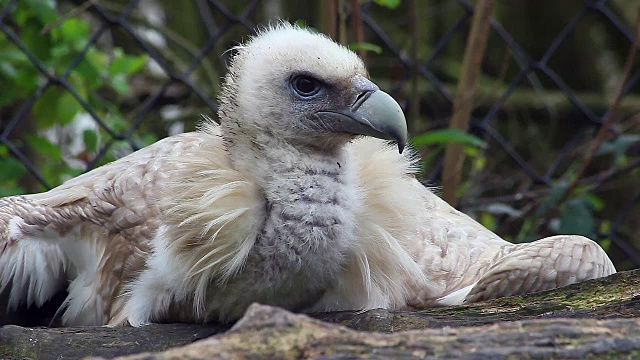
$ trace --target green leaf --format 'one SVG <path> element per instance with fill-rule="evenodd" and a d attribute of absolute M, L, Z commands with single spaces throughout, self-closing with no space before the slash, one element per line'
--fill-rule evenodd
<path fill-rule="evenodd" d="M 591 207 L 592 207 L 594 211 L 601 211 L 604 209 L 605 205 L 605 201 L 600 198 L 594 194 L 590 193 L 586 193 L 583 195 L 583 199 L 588 202 Z"/>
<path fill-rule="evenodd" d="M 373 52 L 377 54 L 381 54 L 383 49 L 379 46 L 375 44 L 365 42 L 361 42 L 359 43 L 355 43 L 348 45 L 348 48 L 353 51 L 357 51 L 361 50 L 366 51 Z"/>
<path fill-rule="evenodd" d="M 139 71 L 144 65 L 147 61 L 147 55 L 142 55 L 138 56 L 122 55 L 122 51 L 114 51 L 116 56 L 109 66 L 109 74 L 114 77 L 118 75 L 130 75 L 135 73 Z"/>
<path fill-rule="evenodd" d="M 56 59 L 63 57 L 68 54 L 69 54 L 71 50 L 68 44 L 62 43 L 58 43 L 60 44 L 56 44 L 50 48 L 50 52 L 52 57 Z"/>
<path fill-rule="evenodd" d="M 27 170 L 21 162 L 14 158 L 10 156 L 4 157 L 0 157 L 0 184 L 10 181 L 17 181 L 25 174 Z"/>
<path fill-rule="evenodd" d="M 129 85 L 126 76 L 122 75 L 116 75 L 111 78 L 111 85 L 116 92 L 121 95 L 126 93 L 129 89 Z"/>
<path fill-rule="evenodd" d="M 34 16 L 36 17 L 41 24 L 46 24 L 50 22 L 55 21 L 59 16 L 55 8 L 55 1 L 49 0 L 28 0 L 24 2 L 29 6 L 28 11 Z"/>
<path fill-rule="evenodd" d="M 16 83 L 20 86 L 14 90 L 16 93 L 23 94 L 25 97 L 30 95 L 38 88 L 39 84 L 40 75 L 34 67 L 21 68 L 16 79 Z"/>
<path fill-rule="evenodd" d="M 2 45 L 5 46 L 0 53 L 0 62 L 9 62 L 15 64 L 17 63 L 22 64 L 28 64 L 29 61 L 26 55 L 20 50 L 11 45 L 6 45 L 8 46 Z"/>
<path fill-rule="evenodd" d="M 136 73 L 143 67 L 147 60 L 146 55 L 136 56 L 123 55 L 121 48 L 114 50 L 115 58 L 109 66 L 108 71 L 111 81 L 111 85 L 119 94 L 123 94 L 127 92 L 129 88 L 128 80 L 127 76 Z"/>
<path fill-rule="evenodd" d="M 101 71 L 106 70 L 108 63 L 108 58 L 106 54 L 102 52 L 95 49 L 90 49 L 86 54 L 85 58 L 92 66 Z M 103 72 L 106 74 L 106 71 Z"/>
<path fill-rule="evenodd" d="M 32 135 L 30 134 L 25 136 L 27 143 L 39 153 L 46 156 L 48 160 L 51 160 L 57 162 L 62 160 L 62 153 L 60 149 L 56 145 L 52 143 L 47 139 L 43 137 L 36 135 Z"/>
<path fill-rule="evenodd" d="M 29 50 L 38 58 L 42 61 L 48 63 L 51 59 L 50 49 L 52 46 L 52 40 L 50 36 L 43 35 L 40 33 L 41 27 L 33 21 L 29 21 L 24 27 L 21 32 L 21 39 Z"/>
<path fill-rule="evenodd" d="M 64 125 L 70 123 L 74 118 L 83 108 L 72 95 L 64 90 L 59 88 L 49 88 L 36 103 L 33 108 L 33 112 L 35 116 L 37 126 L 42 129 L 49 128 L 56 124 L 60 124 Z"/>
<path fill-rule="evenodd" d="M 41 129 L 45 129 L 54 125 L 57 121 L 57 110 L 58 102 L 63 93 L 60 88 L 51 87 L 45 91 L 43 95 L 37 100 L 32 110 L 34 116 L 36 120 L 37 127 Z"/>
<path fill-rule="evenodd" d="M 97 150 L 98 142 L 98 135 L 96 131 L 90 130 L 85 130 L 83 133 L 83 139 L 85 147 L 87 151 L 94 152 Z"/>
<path fill-rule="evenodd" d="M 57 122 L 63 125 L 69 124 L 82 109 L 81 105 L 77 101 L 70 93 L 64 92 L 58 100 L 57 107 Z"/>
<path fill-rule="evenodd" d="M 495 216 L 488 212 L 481 212 L 480 219 L 480 223 L 486 228 L 492 231 L 494 231 L 495 230 L 497 226 L 497 222 Z"/>
<path fill-rule="evenodd" d="M 550 192 L 541 203 L 536 211 L 536 215 L 540 216 L 546 212 L 551 208 L 558 205 L 558 204 L 563 197 L 568 187 L 566 183 L 554 183 Z"/>
<path fill-rule="evenodd" d="M 631 146 L 639 142 L 640 142 L 640 135 L 636 134 L 622 134 L 612 141 L 604 141 L 599 148 L 596 155 L 600 155 L 612 153 L 617 161 L 627 150 Z"/>
<path fill-rule="evenodd" d="M 18 69 L 12 64 L 8 62 L 0 61 L 0 75 L 7 78 L 14 79 L 19 75 Z"/>
<path fill-rule="evenodd" d="M 598 242 L 598 243 L 606 253 L 609 253 L 609 250 L 612 242 L 610 238 L 606 238 L 604 239 L 600 239 Z"/>
<path fill-rule="evenodd" d="M 105 118 L 105 122 L 117 133 L 126 131 L 129 127 L 129 123 L 122 117 L 116 109 L 111 109 L 111 111 L 107 114 Z"/>
<path fill-rule="evenodd" d="M 90 61 L 85 57 L 78 65 L 74 70 L 88 86 L 91 89 L 96 89 L 100 87 L 104 78 L 101 75 L 100 70 Z"/>
<path fill-rule="evenodd" d="M 51 30 L 58 30 L 61 37 L 63 41 L 72 45 L 76 50 L 80 50 L 85 45 L 88 40 L 89 26 L 86 22 L 81 20 L 77 18 L 70 18 L 62 23 L 58 28 Z"/>
<path fill-rule="evenodd" d="M 457 129 L 451 128 L 435 130 L 417 136 L 411 139 L 411 143 L 417 148 L 421 148 L 428 145 L 448 143 L 462 143 L 473 147 L 484 148 L 486 147 L 486 142 L 475 136 Z"/>
<path fill-rule="evenodd" d="M 3 184 L 0 188 L 0 198 L 2 197 L 6 197 L 16 195 L 24 194 L 26 192 L 21 186 L 5 185 Z"/>
<path fill-rule="evenodd" d="M 400 4 L 400 0 L 374 0 L 375 3 L 381 6 L 387 7 L 388 8 L 393 9 L 397 8 Z"/>
<path fill-rule="evenodd" d="M 568 201 L 560 219 L 560 224 L 558 230 L 558 234 L 577 235 L 582 235 L 590 238 L 594 238 L 596 234 L 596 226 L 593 214 L 593 210 L 588 201 L 582 198 L 579 198 Z"/>
<path fill-rule="evenodd" d="M 140 144 L 144 147 L 148 146 L 158 141 L 159 139 L 153 134 L 150 133 L 146 134 L 135 134 L 134 138 L 138 144 Z"/>

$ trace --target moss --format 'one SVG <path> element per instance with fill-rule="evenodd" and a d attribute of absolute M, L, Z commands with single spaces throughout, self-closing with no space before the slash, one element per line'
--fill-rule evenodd
<path fill-rule="evenodd" d="M 0 343 L 0 358 L 3 359 L 12 359 L 10 358 L 26 360 L 34 359 L 34 360 L 39 358 L 39 353 L 40 353 L 36 347 L 32 346 L 25 342 L 22 342 L 18 344 L 8 344 Z"/>
<path fill-rule="evenodd" d="M 571 309 L 590 309 L 618 302 L 631 300 L 640 294 L 640 271 L 630 271 L 623 273 L 619 273 L 610 277 L 593 280 L 571 285 L 563 288 L 550 290 L 527 295 L 501 298 L 462 306 L 423 310 L 419 313 L 433 315 L 440 314 L 459 315 L 469 317 L 481 317 L 488 314 L 509 313 L 528 316 L 553 311 Z"/>

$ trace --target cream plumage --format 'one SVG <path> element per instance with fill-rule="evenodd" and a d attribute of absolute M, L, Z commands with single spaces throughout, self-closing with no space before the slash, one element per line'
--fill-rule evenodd
<path fill-rule="evenodd" d="M 221 127 L 205 120 L 200 131 L 167 138 L 128 156 L 73 179 L 48 192 L 0 199 L 0 287 L 9 288 L 10 308 L 23 304 L 39 306 L 68 285 L 69 294 L 63 306 L 63 324 L 130 324 L 136 326 L 150 322 L 236 320 L 252 301 L 303 311 L 420 307 L 453 304 L 552 288 L 613 273 L 615 269 L 604 252 L 593 241 L 577 236 L 559 236 L 517 246 L 506 242 L 470 218 L 447 205 L 414 178 L 414 157 L 409 150 L 402 155 L 386 140 L 396 140 L 401 150 L 406 140 L 406 125 L 398 104 L 369 81 L 363 62 L 353 53 L 323 36 L 284 23 L 266 30 L 238 48 L 224 83 L 220 104 Z"/>

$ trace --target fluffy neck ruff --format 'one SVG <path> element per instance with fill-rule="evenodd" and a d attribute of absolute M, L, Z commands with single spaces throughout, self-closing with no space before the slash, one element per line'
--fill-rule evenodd
<path fill-rule="evenodd" d="M 331 152 L 300 148 L 278 138 L 264 135 L 247 142 L 232 142 L 252 145 L 249 151 L 238 151 L 236 146 L 229 148 L 229 136 L 213 124 L 205 124 L 203 130 L 210 138 L 182 160 L 181 181 L 173 183 L 171 190 L 182 200 L 167 207 L 167 226 L 163 228 L 159 237 L 166 240 L 165 246 L 170 249 L 172 269 L 183 268 L 187 279 L 174 297 L 187 302 L 190 293 L 196 311 L 196 319 L 204 320 L 218 317 L 223 320 L 238 318 L 252 301 L 282 306 L 293 310 L 306 308 L 319 299 L 326 290 L 333 286 L 352 251 L 356 212 L 359 206 L 354 166 L 347 151 L 341 148 Z M 161 266 L 169 266 L 164 258 Z M 228 156 L 209 156 L 216 153 Z"/>
<path fill-rule="evenodd" d="M 394 148 L 374 139 L 364 139 L 334 153 L 310 152 L 300 153 L 296 147 L 276 139 L 254 144 L 254 157 L 264 160 L 242 163 L 247 171 L 239 171 L 232 162 L 230 149 L 223 143 L 221 128 L 213 124 L 204 124 L 205 140 L 188 152 L 179 154 L 181 164 L 167 190 L 175 195 L 164 198 L 165 224 L 158 235 L 157 247 L 149 263 L 150 268 L 172 269 L 162 277 L 162 284 L 171 284 L 167 298 L 179 304 L 194 305 L 195 314 L 187 312 L 183 321 L 204 321 L 214 318 L 232 320 L 240 317 L 250 303 L 256 301 L 296 310 L 317 311 L 403 307 L 409 287 L 429 287 L 421 270 L 406 251 L 415 245 L 417 209 L 425 209 L 420 195 L 425 190 L 411 175 L 411 160 L 400 156 Z M 165 309 L 156 306 L 151 319 L 162 319 Z"/>
<path fill-rule="evenodd" d="M 354 175 L 348 154 L 342 147 L 331 151 L 294 146 L 282 140 L 264 134 L 257 139 L 251 159 L 252 173 L 264 197 L 265 219 L 248 261 L 254 266 L 256 262 L 261 262 L 263 280 L 275 286 L 281 286 L 290 282 L 289 275 L 306 282 L 298 285 L 322 288 L 335 278 L 343 263 L 352 242 L 355 215 L 358 204 Z M 246 156 L 235 162 L 247 161 Z"/>

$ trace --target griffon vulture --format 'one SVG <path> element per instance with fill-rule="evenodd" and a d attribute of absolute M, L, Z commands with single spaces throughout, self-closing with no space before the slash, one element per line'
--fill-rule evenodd
<path fill-rule="evenodd" d="M 525 244 L 510 244 L 440 199 L 414 178 L 416 155 L 404 147 L 407 141 L 406 121 L 398 104 L 369 80 L 363 62 L 353 52 L 323 36 L 285 23 L 266 29 L 236 50 L 219 101 L 221 126 L 206 120 L 199 131 L 170 137 L 71 180 L 47 192 L 0 199 L 0 287 L 9 293 L 9 306 L 41 305 L 63 288 L 69 293 L 61 308 L 63 325 L 128 324 L 136 326 L 151 322 L 235 321 L 253 301 L 298 311 L 321 311 L 382 308 L 396 309 L 448 305 L 553 288 L 616 272 L 605 252 L 594 242 L 581 236 L 557 236 Z"/>

